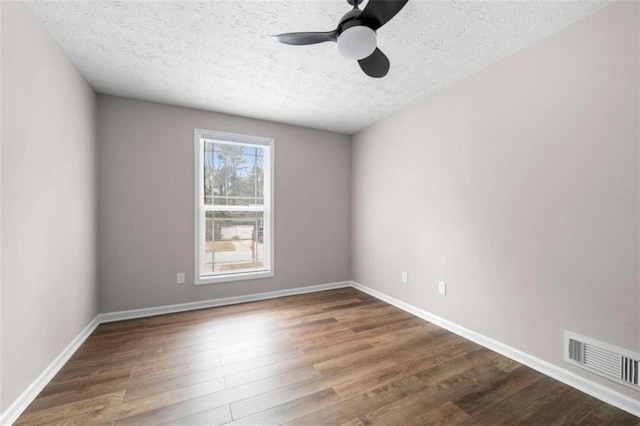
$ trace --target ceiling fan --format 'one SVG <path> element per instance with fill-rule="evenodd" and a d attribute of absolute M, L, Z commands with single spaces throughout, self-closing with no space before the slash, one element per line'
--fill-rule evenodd
<path fill-rule="evenodd" d="M 335 30 L 326 32 L 304 32 L 288 33 L 272 36 L 282 43 L 293 45 L 307 45 L 331 41 L 337 43 L 339 52 L 347 58 L 357 60 L 361 68 L 368 76 L 376 78 L 384 77 L 389 71 L 390 63 L 386 55 L 377 48 L 376 31 L 390 20 L 404 7 L 408 0 L 369 0 L 364 10 L 359 10 L 358 5 L 364 0 L 346 0 L 354 8 L 345 14 L 340 20 Z"/>

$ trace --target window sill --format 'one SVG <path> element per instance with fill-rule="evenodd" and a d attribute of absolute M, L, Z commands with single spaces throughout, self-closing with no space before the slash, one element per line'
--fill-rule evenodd
<path fill-rule="evenodd" d="M 212 276 L 198 277 L 195 281 L 195 285 L 202 285 L 222 283 L 237 281 L 257 279 L 268 278 L 275 276 L 274 272 L 270 270 L 262 271 L 228 274 Z"/>

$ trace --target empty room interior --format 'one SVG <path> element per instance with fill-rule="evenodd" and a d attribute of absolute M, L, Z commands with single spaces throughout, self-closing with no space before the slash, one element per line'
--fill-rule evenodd
<path fill-rule="evenodd" d="M 570 0 L 162 0 L 0 0 L 0 233 L 0 425 L 73 424 L 136 425 L 340 425 L 531 424 L 640 425 L 640 3 L 633 1 Z"/>

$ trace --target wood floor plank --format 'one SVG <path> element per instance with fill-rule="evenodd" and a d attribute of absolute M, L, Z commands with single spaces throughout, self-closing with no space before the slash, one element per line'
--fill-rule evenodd
<path fill-rule="evenodd" d="M 183 417 L 197 414 L 224 405 L 228 405 L 235 402 L 245 400 L 254 396 L 258 396 L 283 387 L 305 381 L 313 377 L 319 377 L 318 371 L 312 368 L 303 371 L 295 370 L 285 372 L 281 374 L 250 382 L 245 384 L 227 388 L 217 392 L 200 397 L 188 399 L 171 404 L 121 419 L 117 424 L 137 425 L 135 424 L 173 421 Z"/>
<path fill-rule="evenodd" d="M 352 380 L 363 375 L 367 374 L 370 369 L 376 369 L 382 363 L 387 366 L 390 361 L 374 359 L 369 362 L 362 362 L 351 368 L 346 372 L 341 371 L 335 374 L 328 374 L 324 373 L 319 377 L 310 379 L 268 392 L 231 404 L 232 412 L 234 419 L 244 417 L 256 412 L 264 410 L 289 401 L 301 397 L 330 388 L 346 380 Z"/>
<path fill-rule="evenodd" d="M 503 376 L 493 381 L 488 385 L 453 400 L 457 406 L 463 409 L 467 414 L 474 415 L 480 412 L 490 405 L 495 404 L 519 392 L 523 389 L 533 384 L 540 379 L 539 374 L 526 367 L 522 366 L 508 374 Z M 494 361 L 491 365 L 495 365 Z"/>
<path fill-rule="evenodd" d="M 232 421 L 230 406 L 226 405 L 225 406 L 217 407 L 200 413 L 159 424 L 166 425 L 175 425 L 204 426 L 214 426 L 226 424 Z"/>
<path fill-rule="evenodd" d="M 348 423 L 350 420 L 366 414 L 374 410 L 387 405 L 411 394 L 419 391 L 425 388 L 425 384 L 414 376 L 407 376 L 386 384 L 381 384 L 380 386 L 365 390 L 361 393 L 341 401 L 333 406 L 312 412 L 302 417 L 294 419 L 290 424 L 309 425 L 330 425 Z"/>
<path fill-rule="evenodd" d="M 396 401 L 370 411 L 359 418 L 363 424 L 368 425 L 374 424 L 401 425 L 405 425 L 409 424 L 419 415 L 432 408 L 432 404 L 428 399 L 422 398 L 423 391 L 413 395 L 405 396 Z"/>
<path fill-rule="evenodd" d="M 442 362 L 442 358 L 427 355 L 423 357 L 414 359 L 382 369 L 374 370 L 369 374 L 354 380 L 344 382 L 334 387 L 335 391 L 343 400 L 383 385 L 426 371 L 437 366 Z M 468 352 L 461 352 L 457 353 L 449 353 L 450 360 L 454 360 L 459 359 L 464 356 L 468 356 Z"/>
<path fill-rule="evenodd" d="M 411 328 L 415 326 L 424 326 L 425 321 L 417 318 L 413 318 L 406 321 L 388 324 L 375 329 L 355 333 L 351 328 L 344 330 L 309 337 L 305 336 L 297 336 L 296 341 L 303 350 L 306 351 L 319 347 L 325 347 L 328 345 L 339 345 L 357 340 L 366 341 L 375 337 L 394 333 L 407 328 Z"/>
<path fill-rule="evenodd" d="M 542 405 L 535 410 L 531 415 L 523 420 L 521 424 L 530 425 L 535 425 L 542 424 L 551 425 L 574 424 L 582 424 L 591 415 L 596 411 L 599 401 L 585 396 L 582 392 L 574 389 L 568 388 L 561 398 L 556 398 L 546 405 Z"/>
<path fill-rule="evenodd" d="M 130 381 L 129 376 L 123 377 L 79 388 L 72 388 L 67 390 L 54 392 L 38 397 L 28 408 L 24 413 L 29 413 L 33 411 L 45 410 L 64 405 L 73 403 L 80 400 L 98 398 L 107 394 L 116 393 L 128 388 Z"/>
<path fill-rule="evenodd" d="M 249 369 L 257 367 L 273 365 L 289 359 L 300 358 L 304 358 L 304 353 L 298 348 L 294 349 L 289 349 L 265 355 L 249 360 L 241 361 L 226 365 L 222 367 L 225 372 L 225 376 L 248 370 Z"/>
<path fill-rule="evenodd" d="M 108 370 L 103 374 L 62 382 L 50 382 L 28 408 L 25 412 L 32 410 L 36 410 L 72 402 L 89 397 L 98 396 L 106 393 L 110 393 L 112 383 L 116 383 L 115 387 L 119 390 L 126 389 L 129 378 L 131 372 L 131 368 L 118 369 Z M 91 389 L 96 389 L 95 394 Z"/>
<path fill-rule="evenodd" d="M 354 418 L 347 422 L 341 424 L 340 426 L 365 426 L 359 418 Z"/>
<path fill-rule="evenodd" d="M 277 425 L 285 423 L 293 419 L 304 416 L 307 413 L 328 407 L 339 401 L 338 397 L 332 389 L 327 389 L 305 396 L 257 413 L 231 422 L 230 425 Z"/>
<path fill-rule="evenodd" d="M 439 363 L 432 368 L 423 371 L 415 374 L 422 380 L 429 385 L 435 385 L 451 378 L 462 375 L 474 369 L 497 359 L 501 356 L 487 349 L 480 348 L 476 351 L 471 352 L 460 361 L 450 358 L 441 359 Z"/>
<path fill-rule="evenodd" d="M 411 315 L 406 313 L 403 310 L 398 312 L 394 312 L 384 315 L 375 315 L 374 317 L 359 321 L 353 321 L 350 323 L 350 327 L 356 334 L 364 331 L 368 331 L 411 319 L 416 318 Z"/>
<path fill-rule="evenodd" d="M 224 381 L 224 375 L 220 369 L 213 368 L 213 369 L 202 370 L 195 373 L 186 374 L 169 377 L 155 378 L 152 376 L 143 380 L 129 379 L 130 383 L 128 384 L 127 389 L 123 402 L 128 402 L 134 400 L 177 390 L 182 388 L 189 387 L 202 383 L 220 380 Z"/>
<path fill-rule="evenodd" d="M 360 418 L 364 424 L 409 424 L 424 413 L 444 403 L 449 402 L 469 393 L 473 392 L 488 386 L 499 377 L 503 377 L 506 373 L 493 366 L 486 364 L 482 364 L 467 370 L 461 375 L 456 375 L 436 383 L 425 382 L 427 388 L 393 403 L 375 410 Z"/>
<path fill-rule="evenodd" d="M 481 422 L 487 424 L 495 424 L 496 422 L 507 423 L 521 423 L 527 419 L 537 421 L 533 416 L 539 409 L 546 406 L 559 397 L 564 397 L 564 393 L 568 390 L 567 386 L 559 382 L 547 377 L 540 377 L 538 380 L 507 398 L 495 403 L 481 411 L 469 419 L 469 423 Z"/>
<path fill-rule="evenodd" d="M 196 425 L 241 424 L 341 425 L 482 424 L 607 424 L 640 426 L 640 419 L 595 399 L 491 351 L 352 288 L 345 288 L 228 306 L 101 324 L 19 418 L 17 424 Z"/>
<path fill-rule="evenodd" d="M 320 376 L 319 376 L 283 387 L 235 402 L 231 404 L 231 410 L 233 418 L 237 419 L 248 416 L 255 413 L 266 410 L 302 397 L 324 391 L 331 388 L 330 383 Z"/>
<path fill-rule="evenodd" d="M 82 399 L 43 410 L 39 410 L 31 411 L 23 415 L 17 420 L 16 425 L 36 425 L 48 423 L 81 416 L 98 411 L 106 407 L 118 406 L 124 397 L 125 389 L 115 392 L 88 399 Z"/>
<path fill-rule="evenodd" d="M 206 395 L 214 394 L 224 389 L 224 380 L 221 378 L 177 389 L 167 392 L 155 394 L 150 396 L 134 400 L 121 403 L 117 405 L 108 406 L 84 415 L 78 418 L 79 421 L 85 423 L 97 423 L 117 420 L 152 411 L 177 402 L 185 401 Z"/>
<path fill-rule="evenodd" d="M 337 374 L 350 369 L 353 365 L 357 365 L 371 361 L 381 361 L 383 360 L 396 362 L 392 355 L 397 352 L 419 342 L 423 342 L 426 337 L 423 333 L 429 333 L 425 330 L 423 330 L 413 335 L 406 336 L 402 339 L 387 339 L 381 342 L 370 342 L 371 348 L 341 356 L 337 356 L 325 361 L 315 364 L 316 368 L 321 372 L 328 375 Z"/>
<path fill-rule="evenodd" d="M 228 374 L 224 377 L 228 388 L 230 388 L 285 373 L 299 369 L 310 369 L 316 372 L 318 371 L 313 367 L 313 363 L 305 357 L 297 357 L 272 364 L 250 368 L 234 373 Z"/>
<path fill-rule="evenodd" d="M 408 424 L 413 425 L 446 425 L 459 424 L 469 419 L 471 417 L 452 402 L 446 402 L 431 409 L 409 421 Z"/>
<path fill-rule="evenodd" d="M 640 418 L 634 416 L 605 403 L 598 402 L 593 415 L 602 424 L 613 424 L 621 426 L 640 426 Z"/>

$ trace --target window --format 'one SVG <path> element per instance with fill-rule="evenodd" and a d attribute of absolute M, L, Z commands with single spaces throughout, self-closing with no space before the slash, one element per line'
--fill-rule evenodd
<path fill-rule="evenodd" d="M 196 170 L 196 285 L 274 276 L 273 267 L 273 160 L 274 139 L 209 131 L 195 129 Z"/>

